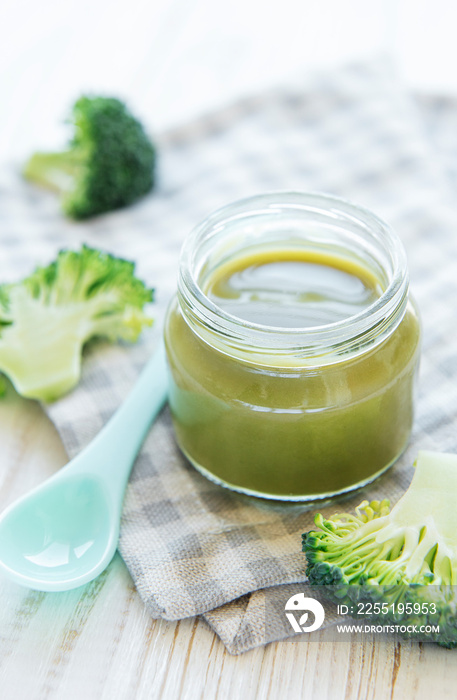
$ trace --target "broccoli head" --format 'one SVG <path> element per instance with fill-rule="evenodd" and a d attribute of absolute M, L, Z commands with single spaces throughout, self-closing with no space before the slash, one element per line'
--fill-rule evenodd
<path fill-rule="evenodd" d="M 54 400 L 74 387 L 80 377 L 82 348 L 91 337 L 100 336 L 113 341 L 120 340 L 135 342 L 144 326 L 151 325 L 152 321 L 143 314 L 143 306 L 152 300 L 152 290 L 145 287 L 144 283 L 135 277 L 133 263 L 84 245 L 80 251 L 61 250 L 54 262 L 45 267 L 39 267 L 28 277 L 20 282 L 0 286 L 0 371 L 8 376 L 19 393 L 26 397 L 47 401 Z"/>
<path fill-rule="evenodd" d="M 347 605 L 353 617 L 357 617 L 358 603 L 371 603 L 372 618 L 386 623 L 406 621 L 417 627 L 439 625 L 440 631 L 422 635 L 447 647 L 457 647 L 457 599 L 455 588 L 457 581 L 457 509 L 455 503 L 457 491 L 457 455 L 421 451 L 418 456 L 414 477 L 408 489 L 391 511 L 387 500 L 361 503 L 355 514 L 341 513 L 326 519 L 319 513 L 315 518 L 316 530 L 303 534 L 303 547 L 307 560 L 306 573 L 310 584 L 320 586 L 330 599 Z"/>
<path fill-rule="evenodd" d="M 77 220 L 84 219 L 128 205 L 151 190 L 154 184 L 155 148 L 146 134 L 140 122 L 130 114 L 124 103 L 115 98 L 83 96 L 74 103 L 71 122 L 74 126 L 74 135 L 67 151 L 56 153 L 37 153 L 31 156 L 24 168 L 24 176 L 29 180 L 58 192 L 61 196 L 62 209 L 67 216 Z"/>

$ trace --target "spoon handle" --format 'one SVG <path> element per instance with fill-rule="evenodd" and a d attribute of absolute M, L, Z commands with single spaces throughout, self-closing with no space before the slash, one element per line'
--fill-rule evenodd
<path fill-rule="evenodd" d="M 144 368 L 129 395 L 92 442 L 73 460 L 74 463 L 81 462 L 81 466 L 87 465 L 90 456 L 91 469 L 113 477 L 108 482 L 112 487 L 113 495 L 121 499 L 128 479 L 131 467 L 151 423 L 166 402 L 168 388 L 166 360 L 163 340 Z"/>

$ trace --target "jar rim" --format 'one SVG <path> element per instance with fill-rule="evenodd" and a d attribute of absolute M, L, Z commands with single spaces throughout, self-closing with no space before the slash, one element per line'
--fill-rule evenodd
<path fill-rule="evenodd" d="M 355 352 L 361 348 L 381 341 L 397 327 L 404 315 L 408 296 L 409 282 L 406 255 L 402 242 L 391 226 L 369 210 L 340 197 L 318 192 L 274 191 L 243 198 L 217 209 L 194 228 L 185 240 L 181 250 L 178 280 L 178 297 L 185 316 L 191 324 L 221 334 L 227 344 L 242 349 L 248 344 L 261 348 L 264 352 L 281 350 L 308 357 L 318 354 Z M 278 224 L 282 214 L 305 213 L 328 216 L 343 232 L 345 223 L 359 226 L 387 253 L 390 261 L 389 281 L 382 293 L 374 302 L 356 314 L 340 320 L 322 325 L 286 328 L 251 322 L 231 314 L 220 307 L 202 291 L 198 277 L 198 256 L 206 246 L 209 251 L 218 238 L 223 239 L 226 228 L 239 223 L 245 218 L 270 215 L 278 217 Z"/>

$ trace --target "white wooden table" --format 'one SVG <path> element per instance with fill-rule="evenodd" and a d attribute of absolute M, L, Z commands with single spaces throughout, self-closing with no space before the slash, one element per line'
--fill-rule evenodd
<path fill-rule="evenodd" d="M 404 700 L 457 698 L 457 652 L 432 645 L 386 639 L 345 642 L 316 641 L 319 633 L 314 633 L 312 642 L 279 642 L 236 656 L 231 655 L 204 621 L 198 618 L 177 622 L 153 621 L 144 608 L 120 556 L 116 555 L 109 568 L 92 583 L 68 593 L 46 593 L 31 591 L 0 578 L 0 700 L 149 700 L 153 698 L 206 699 L 294 698 Z M 54 428 L 38 404 L 24 400 L 9 390 L 7 397 L 0 401 L 0 509 L 65 464 L 66 455 Z"/>

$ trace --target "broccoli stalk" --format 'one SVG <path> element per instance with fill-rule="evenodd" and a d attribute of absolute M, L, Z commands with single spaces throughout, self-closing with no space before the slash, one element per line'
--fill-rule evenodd
<path fill-rule="evenodd" d="M 432 622 L 440 624 L 440 633 L 428 635 L 435 641 L 447 647 L 457 646 L 457 601 L 454 587 L 457 583 L 457 509 L 454 501 L 457 490 L 457 455 L 421 451 L 418 456 L 415 472 L 411 485 L 391 511 L 388 501 L 362 502 L 356 510 L 356 515 L 341 513 L 326 519 L 319 513 L 314 519 L 319 530 L 303 534 L 303 547 L 307 560 L 306 572 L 310 585 L 320 585 L 331 599 L 344 603 L 355 612 L 354 603 L 365 601 L 386 603 L 383 613 L 373 617 L 388 623 L 393 620 L 412 619 L 419 626 Z M 428 601 L 434 605 L 422 605 Z"/>
<path fill-rule="evenodd" d="M 74 125 L 74 135 L 69 148 L 62 153 L 37 153 L 31 156 L 24 168 L 24 176 L 31 181 L 55 191 L 61 195 L 62 210 L 72 219 L 84 219 L 128 205 L 151 190 L 154 184 L 155 149 L 139 121 L 131 115 L 124 104 L 116 98 L 94 97 L 90 98 L 83 96 L 74 104 L 71 121 Z"/>
<path fill-rule="evenodd" d="M 0 286 L 0 370 L 10 378 L 18 392 L 28 398 L 50 401 L 69 391 L 79 381 L 81 370 L 81 355 L 84 344 L 95 335 L 114 340 L 136 341 L 143 327 L 153 322 L 143 314 L 143 305 L 152 300 L 152 291 L 134 276 L 134 263 L 113 256 L 83 245 L 80 252 L 65 250 L 60 251 L 56 260 L 46 267 L 39 267 L 30 276 L 18 283 Z"/>

